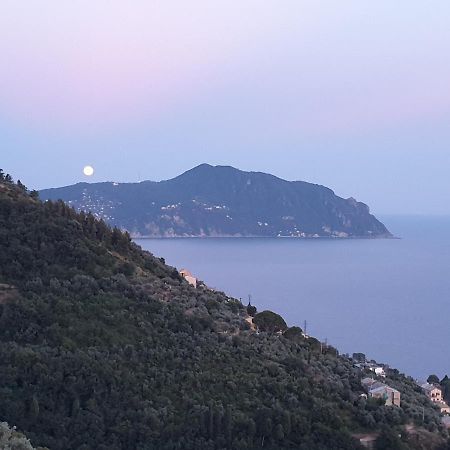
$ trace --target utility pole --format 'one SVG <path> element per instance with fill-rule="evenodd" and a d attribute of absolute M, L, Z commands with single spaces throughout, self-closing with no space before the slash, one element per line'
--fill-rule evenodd
<path fill-rule="evenodd" d="M 307 322 L 308 321 L 304 320 L 304 328 L 303 333 L 304 331 L 305 336 L 307 336 Z"/>

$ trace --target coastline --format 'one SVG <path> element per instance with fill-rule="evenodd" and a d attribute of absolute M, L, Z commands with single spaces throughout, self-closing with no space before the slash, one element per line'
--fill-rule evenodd
<path fill-rule="evenodd" d="M 139 239 L 152 240 L 187 239 L 282 239 L 305 240 L 383 240 L 400 240 L 403 238 L 395 235 L 389 236 L 349 236 L 345 237 L 333 236 L 270 236 L 244 235 L 213 235 L 215 236 L 207 235 L 181 235 L 165 236 L 137 235 L 130 233 L 131 238 L 135 240 Z"/>

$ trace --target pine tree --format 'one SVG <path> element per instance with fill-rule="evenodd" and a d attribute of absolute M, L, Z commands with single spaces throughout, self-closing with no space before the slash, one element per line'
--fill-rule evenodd
<path fill-rule="evenodd" d="M 285 435 L 283 427 L 281 424 L 278 424 L 275 429 L 275 435 L 276 439 L 281 441 L 282 440 L 284 439 Z"/>
<path fill-rule="evenodd" d="M 34 394 L 30 405 L 30 415 L 33 420 L 36 420 L 39 415 L 39 403 L 37 398 Z"/>
<path fill-rule="evenodd" d="M 233 428 L 232 419 L 232 412 L 231 405 L 228 405 L 225 411 L 224 421 L 223 425 L 224 429 L 224 434 L 227 442 L 227 446 L 231 448 L 232 440 L 232 426 Z"/>
<path fill-rule="evenodd" d="M 72 405 L 72 407 L 71 416 L 74 417 L 77 415 L 80 409 L 80 402 L 78 397 L 76 397 L 73 402 Z"/>
<path fill-rule="evenodd" d="M 213 439 L 214 437 L 214 412 L 212 404 L 209 405 L 208 414 L 208 435 L 210 439 Z"/>
<path fill-rule="evenodd" d="M 27 192 L 27 190 L 26 186 L 22 183 L 21 182 L 20 180 L 17 180 L 17 184 L 18 188 L 22 190 L 23 192 Z"/>

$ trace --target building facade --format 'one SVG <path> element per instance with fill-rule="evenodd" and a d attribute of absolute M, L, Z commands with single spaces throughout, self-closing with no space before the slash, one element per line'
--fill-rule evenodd
<path fill-rule="evenodd" d="M 386 406 L 401 406 L 401 393 L 397 390 L 385 384 L 375 380 L 371 378 L 364 378 L 361 383 L 364 388 L 367 392 L 368 397 L 371 398 L 380 399 L 384 401 Z"/>
<path fill-rule="evenodd" d="M 443 402 L 443 397 L 441 388 L 435 385 L 428 383 L 424 383 L 420 386 L 429 399 L 433 402 Z"/>
<path fill-rule="evenodd" d="M 188 270 L 184 269 L 180 271 L 180 275 L 191 285 L 196 288 L 197 286 L 197 278 L 192 275 Z"/>

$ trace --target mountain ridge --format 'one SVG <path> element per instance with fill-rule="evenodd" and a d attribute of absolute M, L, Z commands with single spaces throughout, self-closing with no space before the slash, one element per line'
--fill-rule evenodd
<path fill-rule="evenodd" d="M 96 217 L 104 219 L 112 225 L 128 231 L 135 237 L 207 237 L 230 236 L 239 237 L 354 238 L 393 237 L 387 229 L 370 211 L 367 205 L 352 198 L 345 199 L 338 196 L 328 187 L 303 181 L 287 181 L 273 175 L 261 172 L 245 172 L 230 166 L 212 166 L 208 164 L 201 164 L 171 179 L 157 182 L 122 183 L 106 182 L 89 184 L 83 183 L 40 191 L 41 198 L 45 200 L 63 199 L 78 210 L 91 211 Z"/>

